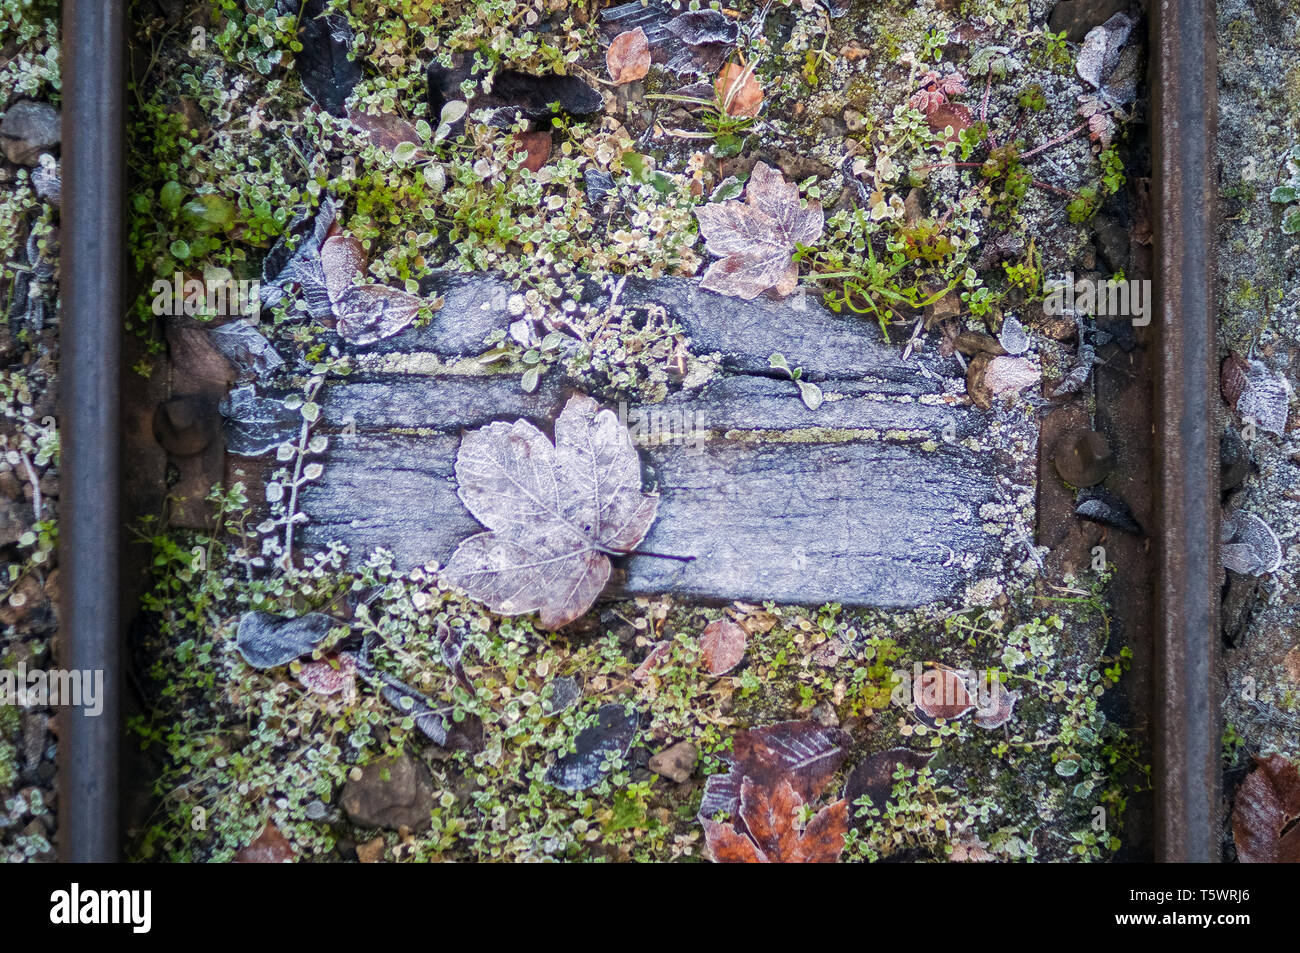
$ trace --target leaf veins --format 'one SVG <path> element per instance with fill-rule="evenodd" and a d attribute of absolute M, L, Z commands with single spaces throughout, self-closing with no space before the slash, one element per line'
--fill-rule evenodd
<path fill-rule="evenodd" d="M 609 579 L 611 565 L 608 556 L 632 552 L 645 536 L 656 515 L 658 497 L 641 493 L 640 461 L 627 431 L 610 410 L 601 410 L 594 399 L 580 395 L 570 398 L 555 424 L 555 444 L 527 421 L 494 423 L 464 436 L 455 462 L 459 497 L 487 530 L 460 543 L 443 572 L 444 579 L 503 616 L 537 612 L 542 627 L 555 630 L 581 616 L 594 602 Z"/>

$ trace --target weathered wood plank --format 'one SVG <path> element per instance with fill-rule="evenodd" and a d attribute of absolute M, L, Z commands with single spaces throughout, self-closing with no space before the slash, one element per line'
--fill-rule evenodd
<path fill-rule="evenodd" d="M 901 607 L 954 597 L 973 581 L 1006 569 L 1005 525 L 989 522 L 991 511 L 1004 520 L 1007 496 L 997 480 L 1016 480 L 1010 457 L 989 448 L 1015 434 L 1032 444 L 1032 432 L 1004 415 L 998 441 L 987 441 L 990 417 L 960 401 L 956 367 L 933 358 L 907 363 L 862 322 L 833 315 L 810 301 L 802 313 L 776 302 L 723 299 L 672 279 L 627 285 L 623 300 L 653 301 L 667 308 L 689 332 L 694 352 L 720 351 L 729 371 L 649 408 L 689 429 L 683 442 L 643 446 L 646 484 L 661 493 L 659 515 L 642 547 L 697 558 L 685 564 L 643 557 L 622 559 L 614 588 L 625 593 L 672 593 L 691 598 L 765 600 Z M 487 333 L 509 321 L 498 283 L 483 279 L 447 278 L 439 287 L 447 302 L 434 323 L 367 348 L 359 375 L 323 388 L 320 430 L 332 435 L 322 480 L 305 490 L 301 505 L 310 518 L 298 535 L 309 549 L 342 540 L 357 554 L 388 548 L 401 568 L 445 562 L 459 542 L 481 528 L 457 498 L 453 465 L 462 432 L 498 419 L 528 418 L 547 432 L 572 389 L 553 371 L 533 395 L 522 393 L 516 375 L 417 375 L 418 353 L 450 358 L 480 353 Z M 268 387 L 264 393 L 238 392 L 228 403 L 228 440 L 235 453 L 262 454 L 297 431 L 299 416 L 279 404 L 283 392 Z M 768 355 L 778 350 L 822 385 L 828 399 L 817 411 L 807 409 L 791 381 L 766 376 Z"/>

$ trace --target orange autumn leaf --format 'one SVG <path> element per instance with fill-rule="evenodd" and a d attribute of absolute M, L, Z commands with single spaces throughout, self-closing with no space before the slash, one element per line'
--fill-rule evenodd
<path fill-rule="evenodd" d="M 848 824 L 847 803 L 843 798 L 822 809 L 800 830 L 798 816 L 805 803 L 788 780 L 783 780 L 774 788 L 762 787 L 745 778 L 741 788 L 740 817 L 745 829 L 739 830 L 730 822 L 703 821 L 710 858 L 719 863 L 835 863 L 843 848 Z"/>
<path fill-rule="evenodd" d="M 728 116 L 751 118 L 757 116 L 764 98 L 763 91 L 756 78 L 752 67 L 743 67 L 735 63 L 726 65 L 719 75 L 715 84 L 716 93 Z"/>
<path fill-rule="evenodd" d="M 634 30 L 622 33 L 615 37 L 611 43 L 606 56 L 607 68 L 614 83 L 620 85 L 642 79 L 647 75 L 651 62 L 651 55 L 647 34 L 639 27 Z"/>
<path fill-rule="evenodd" d="M 705 663 L 711 675 L 718 676 L 724 675 L 740 663 L 743 658 L 747 643 L 747 633 L 745 629 L 730 620 L 721 619 L 710 623 L 701 635 L 700 644 Z"/>

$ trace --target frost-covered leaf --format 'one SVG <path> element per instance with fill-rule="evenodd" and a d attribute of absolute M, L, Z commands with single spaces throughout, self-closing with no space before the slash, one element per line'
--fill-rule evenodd
<path fill-rule="evenodd" d="M 1233 837 L 1239 861 L 1245 863 L 1300 863 L 1300 804 L 1300 772 L 1295 764 L 1278 754 L 1274 754 L 1266 759 L 1256 758 L 1256 766 L 1237 789 L 1232 816 Z"/>
<path fill-rule="evenodd" d="M 281 368 L 285 363 L 270 343 L 255 327 L 244 321 L 238 320 L 212 329 L 208 332 L 208 339 L 230 363 L 236 373 L 236 382 L 241 383 L 265 379 Z"/>
<path fill-rule="evenodd" d="M 407 144 L 418 147 L 423 141 L 415 126 L 398 116 L 388 113 L 370 113 L 347 109 L 347 116 L 354 127 L 368 138 L 373 145 L 386 152 L 393 153 L 400 145 Z"/>
<path fill-rule="evenodd" d="M 607 704 L 597 712 L 597 723 L 580 732 L 574 742 L 574 751 L 560 756 L 545 774 L 547 782 L 562 790 L 571 792 L 585 790 L 596 784 L 611 771 L 626 754 L 638 732 L 639 716 L 635 711 L 628 712 L 622 704 Z"/>
<path fill-rule="evenodd" d="M 1241 378 L 1234 406 L 1243 419 L 1252 419 L 1258 428 L 1281 437 L 1285 435 L 1291 395 L 1290 385 L 1284 376 L 1275 373 L 1261 361 L 1230 356 L 1229 361 L 1244 361 L 1244 368 L 1239 365 Z M 1227 384 L 1228 362 L 1225 362 L 1224 371 L 1221 377 L 1221 384 Z M 1225 396 L 1229 392 L 1225 387 Z"/>
<path fill-rule="evenodd" d="M 797 244 L 810 245 L 820 237 L 824 224 L 822 209 L 816 201 L 802 207 L 796 186 L 786 182 L 780 172 L 761 162 L 757 162 L 746 187 L 745 200 L 706 204 L 695 211 L 709 252 L 722 258 L 710 265 L 701 284 L 702 288 L 749 300 L 772 287 L 787 294 L 795 287 L 789 275 L 793 269 L 796 282 L 798 273 L 791 260 Z"/>
<path fill-rule="evenodd" d="M 1276 571 L 1281 565 L 1283 554 L 1278 538 L 1267 524 L 1257 516 L 1244 510 L 1236 510 L 1224 516 L 1221 526 L 1221 542 L 1220 551 L 1222 564 L 1225 569 L 1245 575 L 1258 576 Z"/>
<path fill-rule="evenodd" d="M 651 55 L 648 40 L 645 32 L 640 26 L 635 29 L 621 33 L 613 39 L 606 53 L 606 65 L 612 80 L 617 86 L 644 78 L 648 73 L 651 61 Z"/>
<path fill-rule="evenodd" d="M 1003 323 L 1002 329 L 998 337 L 999 342 L 1004 350 L 1009 354 L 1015 356 L 1023 354 L 1030 347 L 1030 339 L 1025 329 L 1019 320 L 1013 315 L 1007 315 Z"/>
<path fill-rule="evenodd" d="M 384 285 L 369 284 L 350 287 L 341 296 L 334 308 L 338 320 L 337 331 L 343 339 L 353 344 L 364 345 L 398 334 L 414 321 L 420 308 L 427 303 L 424 299 Z"/>
<path fill-rule="evenodd" d="M 358 282 L 359 277 L 365 274 L 367 265 L 367 257 L 364 249 L 358 240 L 349 235 L 337 235 L 327 239 L 323 244 L 320 252 L 321 264 L 327 292 L 331 301 L 337 304 L 351 287 Z"/>
<path fill-rule="evenodd" d="M 1088 32 L 1081 46 L 1076 65 L 1078 76 L 1095 89 L 1101 90 L 1108 79 L 1119 67 L 1123 48 L 1134 28 L 1134 21 L 1122 11 L 1110 17 L 1107 21 Z"/>
<path fill-rule="evenodd" d="M 302 47 L 294 59 L 304 87 L 320 107 L 335 116 L 345 116 L 344 103 L 362 77 L 361 64 L 350 57 L 355 38 L 347 17 L 339 13 L 326 13 L 327 0 L 306 0 L 298 16 L 298 38 Z"/>
<path fill-rule="evenodd" d="M 724 675 L 740 663 L 744 656 L 747 644 L 747 631 L 736 623 L 726 619 L 720 619 L 712 622 L 705 628 L 700 638 L 700 645 L 706 665 L 711 675 L 718 676 Z"/>
<path fill-rule="evenodd" d="M 707 820 L 703 821 L 710 858 L 716 863 L 836 863 L 842 850 L 848 826 L 847 804 L 842 799 L 822 809 L 801 829 L 798 821 L 806 802 L 786 779 L 771 787 L 760 786 L 745 778 L 741 786 L 739 820 L 736 824 Z"/>
<path fill-rule="evenodd" d="M 324 639 L 332 627 L 338 624 L 332 617 L 319 613 L 312 613 L 292 618 L 281 617 L 260 611 L 250 611 L 241 616 L 236 638 L 236 646 L 248 664 L 263 670 L 286 664 L 313 651 Z"/>
<path fill-rule="evenodd" d="M 731 765 L 727 772 L 714 774 L 708 778 L 699 811 L 700 819 L 710 819 L 720 812 L 734 815 L 738 811 L 742 781 L 747 778 L 765 786 L 774 786 L 781 779 L 788 780 L 805 801 L 814 799 L 847 757 L 845 748 L 849 739 L 845 732 L 813 721 L 786 721 L 757 729 L 737 732 L 733 737 L 732 754 L 723 756 Z"/>
<path fill-rule="evenodd" d="M 301 665 L 297 674 L 298 681 L 310 691 L 318 695 L 329 696 L 347 692 L 355 685 L 357 669 L 355 659 L 350 653 L 341 653 L 335 658 L 306 662 Z"/>
<path fill-rule="evenodd" d="M 979 687 L 975 693 L 976 707 L 974 715 L 975 722 L 980 728 L 991 729 L 998 728 L 1011 720 L 1016 702 L 1020 699 L 1019 693 L 1008 691 L 998 679 L 992 679 Z"/>
<path fill-rule="evenodd" d="M 610 410 L 602 410 L 591 397 L 577 395 L 569 400 L 555 424 L 555 445 L 529 422 L 495 423 L 464 435 L 456 461 L 458 495 L 469 510 L 489 530 L 462 541 L 443 571 L 443 579 L 504 616 L 538 612 L 543 628 L 554 629 L 573 621 L 591 607 L 612 571 L 608 555 L 633 551 L 648 531 L 656 513 L 658 498 L 641 493 L 640 461 L 626 428 Z"/>

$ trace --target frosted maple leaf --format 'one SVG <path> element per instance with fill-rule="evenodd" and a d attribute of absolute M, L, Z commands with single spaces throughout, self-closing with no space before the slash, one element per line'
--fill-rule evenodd
<path fill-rule="evenodd" d="M 710 265 L 700 286 L 706 289 L 748 300 L 771 288 L 783 297 L 792 293 L 797 285 L 798 269 L 792 258 L 798 244 L 809 245 L 819 238 L 825 225 L 820 203 L 801 204 L 797 188 L 786 181 L 779 171 L 759 161 L 754 167 L 745 191 L 745 201 L 732 200 L 708 204 L 695 211 L 709 253 L 722 257 Z"/>

